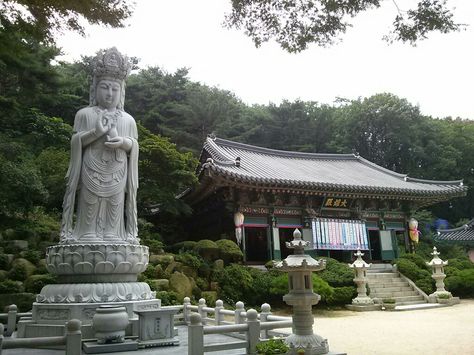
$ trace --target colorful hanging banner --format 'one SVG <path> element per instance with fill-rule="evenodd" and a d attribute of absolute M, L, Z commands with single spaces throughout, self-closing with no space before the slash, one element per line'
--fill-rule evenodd
<path fill-rule="evenodd" d="M 365 222 L 357 220 L 342 220 L 326 218 L 314 218 L 311 223 L 312 229 L 313 248 L 320 250 L 355 250 L 359 248 L 362 250 L 368 250 L 369 248 L 368 237 Z"/>

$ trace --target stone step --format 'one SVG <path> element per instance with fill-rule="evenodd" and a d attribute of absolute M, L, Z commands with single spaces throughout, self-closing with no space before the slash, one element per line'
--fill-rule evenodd
<path fill-rule="evenodd" d="M 399 278 L 398 274 L 393 272 L 387 272 L 385 273 L 375 273 L 367 274 L 368 279 L 371 280 L 386 279 Z"/>
<path fill-rule="evenodd" d="M 417 295 L 413 296 L 403 296 L 391 297 L 394 298 L 397 304 L 399 303 L 402 304 L 407 304 L 404 302 L 413 302 L 420 301 L 425 302 L 424 297 L 420 295 Z"/>
<path fill-rule="evenodd" d="M 372 292 L 372 289 L 369 296 L 373 298 L 375 297 L 380 298 L 389 298 L 404 297 L 415 296 L 419 296 L 416 292 L 412 290 L 410 291 L 405 291 L 385 292 Z"/>
<path fill-rule="evenodd" d="M 380 282 L 369 282 L 369 285 L 370 289 L 384 288 L 391 287 L 410 287 L 410 286 L 409 282 L 397 280 L 399 281 Z"/>
<path fill-rule="evenodd" d="M 422 304 L 426 304 L 428 303 L 424 300 L 419 300 L 417 301 L 409 301 L 401 302 L 397 303 L 397 307 L 399 305 L 415 305 Z"/>
<path fill-rule="evenodd" d="M 370 290 L 370 292 L 383 292 L 385 293 L 390 292 L 409 291 L 413 291 L 413 290 L 409 285 L 399 286 L 388 286 L 388 285 L 384 287 L 379 287 L 369 286 Z"/>
<path fill-rule="evenodd" d="M 447 306 L 445 305 L 434 303 L 420 303 L 418 304 L 411 304 L 397 305 L 395 308 L 396 311 L 402 311 L 415 310 L 426 309 L 437 308 Z"/>

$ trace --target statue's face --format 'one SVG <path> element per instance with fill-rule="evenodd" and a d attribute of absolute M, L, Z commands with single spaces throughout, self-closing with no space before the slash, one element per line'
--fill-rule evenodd
<path fill-rule="evenodd" d="M 107 79 L 103 79 L 98 82 L 96 93 L 96 100 L 98 105 L 102 108 L 109 109 L 113 109 L 117 107 L 120 99 L 121 89 L 120 83 L 116 81 Z"/>

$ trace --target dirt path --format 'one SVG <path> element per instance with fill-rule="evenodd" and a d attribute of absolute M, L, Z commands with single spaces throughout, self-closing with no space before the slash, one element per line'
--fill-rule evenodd
<path fill-rule="evenodd" d="M 461 304 L 446 308 L 396 312 L 383 312 L 379 311 L 367 312 L 335 311 L 315 317 L 314 331 L 318 334 L 328 339 L 331 351 L 343 351 L 350 355 L 415 355 L 419 354 L 434 355 L 474 355 L 474 300 L 462 300 Z"/>

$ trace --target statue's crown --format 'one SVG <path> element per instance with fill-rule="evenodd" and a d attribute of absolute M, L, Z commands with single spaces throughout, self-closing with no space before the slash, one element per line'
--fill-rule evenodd
<path fill-rule="evenodd" d="M 106 77 L 107 78 L 112 78 L 118 80 L 125 80 L 129 74 L 131 70 L 131 63 L 128 57 L 123 55 L 122 55 L 115 47 L 99 51 L 93 62 L 93 68 L 92 72 L 93 76 L 98 79 Z"/>

